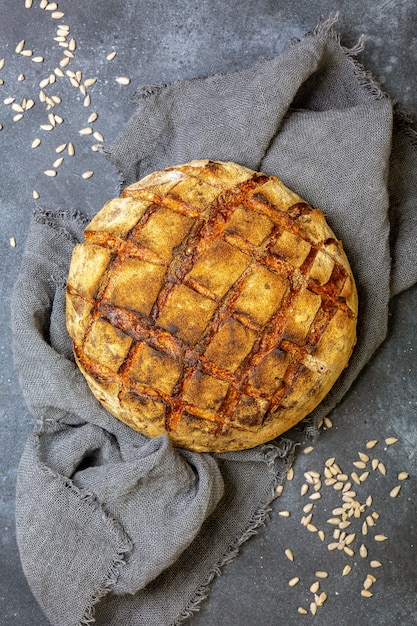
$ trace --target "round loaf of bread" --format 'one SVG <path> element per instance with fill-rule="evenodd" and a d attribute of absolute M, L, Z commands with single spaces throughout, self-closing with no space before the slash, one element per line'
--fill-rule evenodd
<path fill-rule="evenodd" d="M 308 415 L 327 394 L 347 364 L 356 341 L 357 293 L 352 272 L 342 247 L 321 213 L 284 185 L 276 176 L 267 176 L 230 162 L 201 160 L 155 172 L 123 190 L 120 198 L 109 200 L 85 229 L 85 242 L 74 246 L 67 286 L 67 328 L 72 339 L 76 362 L 95 396 L 111 414 L 147 436 L 169 435 L 174 445 L 198 451 L 228 451 L 249 448 L 274 439 Z"/>

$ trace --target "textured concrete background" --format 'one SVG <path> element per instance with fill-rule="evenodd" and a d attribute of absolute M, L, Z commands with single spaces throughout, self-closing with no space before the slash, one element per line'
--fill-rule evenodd
<path fill-rule="evenodd" d="M 340 9 L 339 27 L 344 45 L 353 47 L 362 33 L 366 36 L 361 62 L 371 70 L 391 96 L 417 115 L 417 76 L 416 3 L 405 0 L 301 0 L 297 2 L 274 0 L 150 1 L 118 0 L 60 0 L 58 9 L 66 15 L 58 20 L 36 0 L 30 10 L 25 8 L 24 0 L 2 0 L 0 4 L 0 58 L 6 61 L 0 72 L 0 150 L 1 239 L 0 378 L 1 493 L 0 498 L 0 623 L 9 626 L 44 626 L 46 621 L 29 590 L 20 565 L 14 530 L 14 496 L 16 472 L 23 445 L 33 426 L 13 372 L 10 329 L 10 300 L 34 204 L 55 209 L 75 207 L 92 216 L 116 191 L 117 175 L 103 157 L 90 149 L 98 138 L 78 134 L 93 110 L 100 115 L 92 125 L 109 142 L 115 137 L 135 109 L 133 98 L 136 87 L 243 68 L 260 59 L 278 54 L 290 38 L 301 36 L 316 25 L 318 17 Z M 350 626 L 359 622 L 384 626 L 416 624 L 416 444 L 416 381 L 417 291 L 415 287 L 393 300 L 389 337 L 332 416 L 333 428 L 327 429 L 308 455 L 298 455 L 294 479 L 286 484 L 282 497 L 275 501 L 266 528 L 242 547 L 241 554 L 214 582 L 209 598 L 189 623 L 195 626 L 258 624 L 265 626 L 307 624 Z M 372 494 L 377 530 L 361 536 L 362 517 L 348 532 L 356 532 L 353 557 L 326 549 L 332 530 L 327 521 L 341 501 L 334 490 L 324 487 L 321 502 L 316 504 L 314 523 L 326 530 L 326 543 L 299 523 L 310 495 L 299 495 L 306 469 L 322 471 L 326 458 L 334 456 L 344 472 L 350 473 L 369 439 L 378 439 L 379 444 L 367 454 L 385 463 L 387 476 L 371 469 L 370 478 L 357 489 L 361 502 Z M 39 82 L 54 71 L 63 57 L 63 49 L 54 39 L 59 24 L 67 24 L 78 45 L 67 69 L 82 70 L 83 78 L 96 77 L 97 81 L 88 91 L 91 95 L 91 107 L 83 107 L 83 95 L 71 85 L 67 75 L 44 91 L 62 97 L 62 103 L 50 110 L 65 120 L 50 132 L 38 128 L 48 122 L 46 108 L 39 102 Z M 310 589 L 316 569 L 330 572 L 319 588 L 329 596 L 315 617 L 297 613 L 298 606 L 308 607 L 314 597 Z M 54 179 L 43 174 L 57 158 L 55 147 L 72 140 L 77 154 L 66 158 Z M 12 121 L 17 112 L 3 102 L 7 97 L 34 99 L 35 105 L 17 122 Z M 397 500 L 388 496 L 401 470 L 410 473 Z M 26 48 L 45 58 L 41 64 L 15 52 L 16 45 L 24 38 Z M 360 594 L 367 573 L 374 573 L 373 598 L 362 598 Z M 114 79 L 118 76 L 132 77 L 129 86 L 119 86 Z M 294 563 L 282 556 L 286 547 L 294 550 Z M 368 559 L 358 555 L 361 542 L 368 546 Z M 376 531 L 389 537 L 381 544 L 372 539 Z M 380 559 L 382 567 L 372 571 L 370 559 Z M 87 170 L 94 170 L 94 177 L 85 181 L 80 175 Z M 386 446 L 385 437 L 399 437 L 396 445 Z M 302 580 L 292 589 L 287 582 L 296 575 Z M 43 139 L 39 148 L 30 149 L 34 137 Z M 353 570 L 344 578 L 340 573 L 348 563 Z M 114 49 L 118 54 L 112 62 L 105 59 Z M 32 189 L 39 191 L 39 201 L 32 198 Z M 16 239 L 16 248 L 8 244 L 10 236 Z M 278 515 L 288 509 L 290 518 Z"/>

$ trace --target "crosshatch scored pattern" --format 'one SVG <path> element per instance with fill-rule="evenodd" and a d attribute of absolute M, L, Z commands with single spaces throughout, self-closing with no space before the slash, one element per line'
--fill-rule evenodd
<path fill-rule="evenodd" d="M 125 189 L 120 198 L 109 201 L 85 230 L 86 244 L 80 244 L 74 251 L 67 289 L 67 326 L 74 343 L 75 357 L 94 393 L 109 411 L 136 429 L 152 436 L 168 432 L 175 444 L 202 450 L 241 449 L 275 437 L 298 421 L 320 401 L 340 373 L 340 352 L 348 358 L 353 347 L 352 330 L 356 323 L 356 292 L 348 263 L 340 245 L 321 214 L 288 189 L 279 180 L 230 163 L 197 161 L 158 172 Z"/>

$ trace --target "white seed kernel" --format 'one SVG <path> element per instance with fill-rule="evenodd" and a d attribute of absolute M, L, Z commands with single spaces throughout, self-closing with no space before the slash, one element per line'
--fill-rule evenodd
<path fill-rule="evenodd" d="M 291 579 L 290 580 L 288 583 L 289 586 L 292 587 L 298 584 L 300 580 L 300 578 L 299 577 L 295 577 Z"/>
<path fill-rule="evenodd" d="M 285 551 L 285 555 L 289 561 L 294 561 L 294 555 L 291 549 L 287 548 Z"/>
<path fill-rule="evenodd" d="M 106 58 L 109 62 L 110 61 L 114 59 L 117 54 L 117 51 L 114 51 L 110 53 L 106 56 Z"/>
<path fill-rule="evenodd" d="M 401 489 L 401 485 L 397 485 L 397 486 L 393 488 L 390 492 L 390 497 L 392 498 L 396 498 L 399 494 Z"/>
<path fill-rule="evenodd" d="M 370 566 L 373 568 L 378 568 L 382 566 L 382 563 L 380 561 L 376 560 L 372 560 L 371 562 L 370 560 Z"/>
<path fill-rule="evenodd" d="M 385 439 L 386 446 L 387 445 L 392 445 L 398 442 L 398 438 L 394 437 L 389 437 Z"/>
<path fill-rule="evenodd" d="M 41 143 L 41 139 L 37 138 L 35 138 L 32 142 L 31 147 L 34 148 L 38 147 Z"/>
<path fill-rule="evenodd" d="M 351 571 L 351 566 L 347 565 L 346 565 L 343 570 L 342 572 L 342 576 L 344 576 L 348 575 Z"/>
<path fill-rule="evenodd" d="M 49 169 L 44 171 L 44 174 L 49 177 L 55 177 L 57 174 L 58 173 L 54 170 Z"/>
<path fill-rule="evenodd" d="M 54 161 L 53 166 L 55 168 L 59 168 L 62 164 L 64 161 L 64 157 L 60 157 Z"/>
<path fill-rule="evenodd" d="M 374 540 L 378 542 L 382 542 L 388 539 L 388 537 L 382 534 L 377 534 L 379 535 L 375 535 Z"/>
<path fill-rule="evenodd" d="M 93 176 L 94 172 L 92 171 L 87 171 L 83 173 L 82 176 L 83 179 L 89 179 Z"/>
<path fill-rule="evenodd" d="M 122 76 L 116 78 L 116 81 L 118 84 L 126 86 L 130 84 L 131 79 L 128 77 Z"/>
<path fill-rule="evenodd" d="M 369 440 L 371 441 L 367 441 L 366 446 L 367 449 L 371 449 L 375 447 L 378 442 L 376 441 L 378 440 Z"/>
<path fill-rule="evenodd" d="M 40 197 L 40 195 L 38 191 L 34 190 L 33 189 L 32 195 L 34 199 L 39 199 Z"/>
<path fill-rule="evenodd" d="M 35 56 L 34 58 L 33 56 L 31 60 L 35 63 L 42 63 L 44 61 L 44 57 L 40 56 Z"/>
<path fill-rule="evenodd" d="M 281 511 L 278 513 L 281 517 L 285 517 L 286 518 L 290 517 L 290 512 L 285 510 L 286 511 Z M 88 177 L 83 175 L 84 178 L 86 178 Z M 84 173 L 86 174 L 89 172 Z"/>
<path fill-rule="evenodd" d="M 24 48 L 25 42 L 25 40 L 21 40 L 17 45 L 15 49 L 15 52 L 19 54 L 20 53 L 21 53 Z"/>

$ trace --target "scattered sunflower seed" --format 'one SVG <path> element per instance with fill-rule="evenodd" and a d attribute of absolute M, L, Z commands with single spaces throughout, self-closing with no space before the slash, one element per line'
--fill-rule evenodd
<path fill-rule="evenodd" d="M 49 169 L 44 171 L 44 174 L 49 177 L 55 177 L 57 174 L 58 173 L 54 170 Z"/>
<path fill-rule="evenodd" d="M 342 576 L 344 576 L 348 575 L 351 571 L 351 569 L 352 569 L 350 565 L 346 565 L 343 570 L 342 572 Z"/>
<path fill-rule="evenodd" d="M 5 63 L 5 59 L 3 58 L 1 59 L 0 60 L 0 69 L 1 71 L 4 67 Z"/>
<path fill-rule="evenodd" d="M 53 166 L 55 168 L 59 168 L 62 164 L 64 161 L 64 157 L 60 157 L 54 161 Z"/>
<path fill-rule="evenodd" d="M 32 195 L 34 199 L 39 199 L 40 197 L 40 195 L 38 191 L 34 190 L 33 189 Z"/>
<path fill-rule="evenodd" d="M 287 472 L 287 473 L 286 477 L 288 481 L 289 481 L 293 480 L 294 476 L 294 471 L 293 467 L 290 467 Z"/>
<path fill-rule="evenodd" d="M 333 424 L 331 419 L 329 417 L 325 417 L 324 420 L 324 425 L 328 428 L 332 428 Z"/>
<path fill-rule="evenodd" d="M 68 153 L 70 156 L 74 156 L 75 154 L 75 150 L 74 145 L 70 142 L 68 145 Z"/>
<path fill-rule="evenodd" d="M 92 171 L 87 171 L 83 173 L 82 176 L 83 179 L 89 179 L 93 176 L 94 172 Z"/>
<path fill-rule="evenodd" d="M 298 613 L 301 614 L 308 614 L 308 611 L 303 607 L 298 607 Z"/>
<path fill-rule="evenodd" d="M 397 486 L 393 488 L 390 492 L 390 497 L 392 498 L 396 498 L 399 494 L 401 489 L 401 485 L 397 485 Z"/>
<path fill-rule="evenodd" d="M 388 537 L 382 534 L 377 534 L 379 535 L 375 535 L 374 540 L 378 542 L 382 542 L 388 539 Z"/>
<path fill-rule="evenodd" d="M 84 81 L 85 88 L 86 86 L 87 88 L 95 84 L 97 79 L 95 78 L 89 78 Z"/>
<path fill-rule="evenodd" d="M 316 571 L 315 574 L 316 577 L 322 579 L 327 578 L 328 576 L 328 572 L 324 571 Z"/>
<path fill-rule="evenodd" d="M 380 561 L 376 560 L 371 560 L 370 562 L 370 566 L 373 568 L 378 568 L 382 566 L 382 563 Z"/>
<path fill-rule="evenodd" d="M 9 239 L 9 243 L 11 247 L 15 248 L 16 246 L 16 241 L 15 237 L 10 237 Z"/>
<path fill-rule="evenodd" d="M 56 153 L 60 153 L 64 151 L 66 149 L 67 145 L 65 142 L 64 144 L 60 144 L 56 149 Z"/>
<path fill-rule="evenodd" d="M 398 438 L 394 437 L 389 437 L 385 439 L 386 446 L 387 445 L 392 445 L 398 442 Z"/>
<path fill-rule="evenodd" d="M 375 447 L 377 445 L 378 441 L 376 440 L 371 440 L 366 443 L 366 447 L 367 449 L 371 449 Z"/>
<path fill-rule="evenodd" d="M 362 589 L 361 592 L 361 596 L 364 597 L 368 598 L 373 597 L 373 595 L 370 591 L 366 589 Z"/>
<path fill-rule="evenodd" d="M 79 134 L 84 135 L 88 135 L 93 134 L 93 129 L 90 127 L 86 127 L 79 130 Z"/>
<path fill-rule="evenodd" d="M 41 139 L 37 138 L 35 138 L 32 142 L 31 147 L 34 148 L 38 147 L 41 143 Z"/>
<path fill-rule="evenodd" d="M 32 0 L 25 0 L 25 7 L 26 9 L 30 9 L 32 6 Z"/>
<path fill-rule="evenodd" d="M 398 480 L 406 480 L 409 476 L 408 472 L 403 471 L 398 474 Z"/>
<path fill-rule="evenodd" d="M 294 561 L 294 555 L 291 549 L 287 548 L 285 551 L 285 555 L 290 561 Z"/>
<path fill-rule="evenodd" d="M 362 558 L 367 558 L 368 554 L 368 551 L 365 545 L 363 544 L 360 546 L 359 553 Z"/>
<path fill-rule="evenodd" d="M 20 53 L 21 53 L 24 48 L 25 42 L 25 40 L 21 40 L 17 45 L 15 49 L 15 52 L 19 54 Z"/>
<path fill-rule="evenodd" d="M 54 19 L 62 19 L 60 18 L 64 17 L 65 13 L 61 11 L 53 11 L 55 12 L 51 13 L 51 17 Z"/>
<path fill-rule="evenodd" d="M 17 122 L 21 120 L 23 118 L 23 114 L 21 113 L 18 114 L 13 117 L 13 122 Z"/>
<path fill-rule="evenodd" d="M 34 58 L 33 56 L 31 60 L 35 63 L 40 63 L 44 62 L 44 57 L 42 56 L 35 56 Z"/>
<path fill-rule="evenodd" d="M 278 514 L 282 517 L 286 517 L 286 518 L 290 517 L 290 512 L 285 510 L 286 511 L 280 511 Z M 87 176 L 84 174 L 92 174 L 92 172 L 86 172 L 83 174 L 83 178 L 88 178 L 91 176 Z"/>
<path fill-rule="evenodd" d="M 310 445 L 311 446 L 307 446 L 303 451 L 304 454 L 308 454 L 312 452 L 314 449 L 314 447 Z"/>
<path fill-rule="evenodd" d="M 121 76 L 116 78 L 116 81 L 118 84 L 126 86 L 130 84 L 131 79 L 128 77 Z"/>
<path fill-rule="evenodd" d="M 292 587 L 298 584 L 300 580 L 300 578 L 299 577 L 295 577 L 291 579 L 290 580 L 288 583 L 289 586 Z"/>
<path fill-rule="evenodd" d="M 313 593 L 317 593 L 317 592 L 319 589 L 320 585 L 319 581 L 315 581 L 310 587 L 310 592 Z"/>
<path fill-rule="evenodd" d="M 317 604 L 314 602 L 313 601 L 310 605 L 310 612 L 313 614 L 311 615 L 316 615 L 317 609 Z"/>
<path fill-rule="evenodd" d="M 109 61 L 113 60 L 117 54 L 117 51 L 112 51 L 114 52 L 109 53 L 106 58 Z"/>

